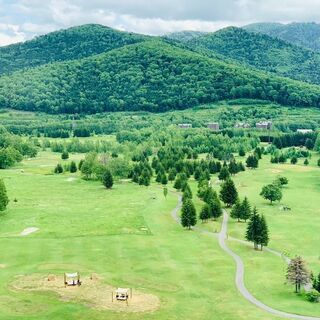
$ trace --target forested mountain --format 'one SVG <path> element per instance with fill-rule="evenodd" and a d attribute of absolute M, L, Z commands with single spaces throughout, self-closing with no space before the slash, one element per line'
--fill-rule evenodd
<path fill-rule="evenodd" d="M 224 56 L 263 70 L 294 79 L 317 84 L 320 84 L 320 54 L 315 52 L 263 34 L 248 32 L 240 28 L 233 27 L 230 27 L 183 42 L 192 48 L 209 50 Z"/>
<path fill-rule="evenodd" d="M 180 32 L 175 32 L 165 35 L 165 38 L 169 39 L 176 40 L 184 42 L 200 37 L 207 34 L 207 32 L 195 31 L 182 31 Z"/>
<path fill-rule="evenodd" d="M 297 45 L 317 51 L 320 51 L 320 24 L 314 23 L 293 23 L 289 24 L 271 23 L 254 23 L 256 24 L 251 24 L 244 27 L 246 30 L 266 34 L 284 40 Z"/>
<path fill-rule="evenodd" d="M 22 43 L 15 44 L 0 48 L 0 74 L 7 74 L 19 70 L 38 66 L 58 61 L 74 60 L 105 52 L 129 44 L 140 42 L 148 38 L 147 36 L 118 31 L 101 25 L 89 24 L 58 31 L 41 36 L 29 41 Z"/>
<path fill-rule="evenodd" d="M 125 46 L 105 53 L 74 61 L 58 62 L 0 77 L 0 107 L 8 107 L 25 110 L 43 111 L 53 113 L 91 113 L 104 111 L 143 110 L 160 112 L 172 109 L 182 109 L 223 99 L 236 98 L 258 98 L 296 106 L 313 106 L 320 107 L 320 87 L 270 75 L 262 72 L 254 71 L 238 65 L 229 64 L 168 44 L 161 40 L 154 39 L 136 44 Z"/>

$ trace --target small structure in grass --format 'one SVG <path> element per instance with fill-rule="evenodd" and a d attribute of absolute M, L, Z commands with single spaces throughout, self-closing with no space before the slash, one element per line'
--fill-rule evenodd
<path fill-rule="evenodd" d="M 125 301 L 128 305 L 128 299 L 130 298 L 131 300 L 132 296 L 132 288 L 117 288 L 115 291 L 115 296 L 116 300 L 121 301 Z M 114 299 L 114 294 L 112 291 L 112 303 Z"/>
<path fill-rule="evenodd" d="M 79 286 L 81 285 L 80 276 L 79 272 L 74 272 L 76 273 L 64 273 L 64 281 L 65 287 L 70 286 Z"/>

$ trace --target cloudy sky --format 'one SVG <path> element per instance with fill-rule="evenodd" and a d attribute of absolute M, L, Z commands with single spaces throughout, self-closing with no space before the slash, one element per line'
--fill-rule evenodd
<path fill-rule="evenodd" d="M 157 35 L 175 31 L 188 30 L 214 31 L 220 28 L 230 25 L 240 26 L 248 23 L 265 21 L 290 22 L 297 21 L 320 22 L 320 0 L 0 0 L 0 46 L 22 41 L 29 39 L 35 36 L 63 28 L 88 23 L 98 23 L 119 29 L 141 33 Z"/>

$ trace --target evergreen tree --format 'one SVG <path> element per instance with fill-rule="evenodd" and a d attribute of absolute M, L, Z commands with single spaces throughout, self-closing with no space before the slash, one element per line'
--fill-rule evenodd
<path fill-rule="evenodd" d="M 210 216 L 215 220 L 220 217 L 223 213 L 221 206 L 220 200 L 216 197 L 216 198 L 212 200 L 208 203 L 210 210 Z"/>
<path fill-rule="evenodd" d="M 164 173 L 163 172 L 161 179 L 161 184 L 165 185 L 169 184 L 168 183 L 167 175 Z"/>
<path fill-rule="evenodd" d="M 300 292 L 301 286 L 308 284 L 310 280 L 310 275 L 306 268 L 304 260 L 299 256 L 290 261 L 289 265 L 288 265 L 286 277 L 289 282 L 294 285 L 295 285 L 295 291 L 296 293 Z"/>
<path fill-rule="evenodd" d="M 160 183 L 162 178 L 162 173 L 159 171 L 156 177 L 156 182 Z"/>
<path fill-rule="evenodd" d="M 186 184 L 185 188 L 184 189 L 182 198 L 184 202 L 187 199 L 192 199 L 192 192 L 190 187 L 189 184 Z"/>
<path fill-rule="evenodd" d="M 7 204 L 8 206 L 9 200 L 7 194 L 6 188 L 3 180 L 1 178 L 0 181 L 0 211 L 2 211 L 6 210 Z"/>
<path fill-rule="evenodd" d="M 205 203 L 200 212 L 200 216 L 199 217 L 202 221 L 203 222 L 208 220 L 211 216 L 210 211 L 211 211 L 209 205 L 206 203 Z"/>
<path fill-rule="evenodd" d="M 239 222 L 242 217 L 242 208 L 241 203 L 239 199 L 238 198 L 232 209 L 230 213 L 230 215 L 233 219 L 237 219 L 238 221 Z"/>
<path fill-rule="evenodd" d="M 299 159 L 295 156 L 292 157 L 290 162 L 292 163 L 290 164 L 297 164 L 298 160 Z"/>
<path fill-rule="evenodd" d="M 192 226 L 196 225 L 196 221 L 197 219 L 196 214 L 196 210 L 193 203 L 191 199 L 186 199 L 183 203 L 181 213 L 181 222 L 182 226 L 186 228 L 191 229 Z"/>
<path fill-rule="evenodd" d="M 259 160 L 255 155 L 249 155 L 246 161 L 246 164 L 248 168 L 250 168 L 255 169 L 253 168 L 258 168 L 258 164 Z"/>
<path fill-rule="evenodd" d="M 255 207 L 253 210 L 253 213 L 249 221 L 246 232 L 246 237 L 245 235 L 246 240 L 254 243 L 254 248 L 257 249 L 258 249 L 258 240 L 260 236 L 260 220 L 257 209 Z"/>
<path fill-rule="evenodd" d="M 246 234 L 246 239 L 249 241 L 254 243 L 254 248 L 258 250 L 258 245 L 260 245 L 262 251 L 263 247 L 263 246 L 267 246 L 269 241 L 269 233 L 267 224 L 265 219 L 263 215 L 259 216 L 256 208 L 254 208 L 253 213 L 248 224 Z"/>
<path fill-rule="evenodd" d="M 215 200 L 217 198 L 217 194 L 216 193 L 213 189 L 212 187 L 208 187 L 204 193 L 203 197 L 203 201 L 207 203 L 209 203 L 211 201 Z"/>
<path fill-rule="evenodd" d="M 73 173 L 77 172 L 77 167 L 75 162 L 73 161 L 71 161 L 70 166 L 70 172 Z"/>
<path fill-rule="evenodd" d="M 61 159 L 63 160 L 67 160 L 69 157 L 69 153 L 67 151 L 63 151 L 61 155 Z"/>
<path fill-rule="evenodd" d="M 263 246 L 267 246 L 269 242 L 269 232 L 268 227 L 264 216 L 263 214 L 260 218 L 260 236 L 259 243 L 261 247 L 261 251 L 263 248 Z"/>
<path fill-rule="evenodd" d="M 54 173 L 59 174 L 63 173 L 63 168 L 61 164 L 57 164 L 57 165 L 54 170 Z"/>
<path fill-rule="evenodd" d="M 228 179 L 222 184 L 220 192 L 220 199 L 229 207 L 233 205 L 237 201 L 238 197 L 238 193 L 235 186 L 234 182 L 230 179 Z"/>
<path fill-rule="evenodd" d="M 241 219 L 245 220 L 245 222 L 250 218 L 252 213 L 250 204 L 247 197 L 245 197 L 241 205 Z"/>
<path fill-rule="evenodd" d="M 226 180 L 230 177 L 230 173 L 227 166 L 223 166 L 218 176 L 219 180 Z"/>
<path fill-rule="evenodd" d="M 112 188 L 113 184 L 113 177 L 110 171 L 111 170 L 106 169 L 103 174 L 102 177 L 102 182 L 104 186 L 108 189 Z"/>
<path fill-rule="evenodd" d="M 174 183 L 173 187 L 178 190 L 180 190 L 182 186 L 182 182 L 180 177 L 178 176 L 177 176 Z"/>
<path fill-rule="evenodd" d="M 308 166 L 306 165 L 309 165 L 309 160 L 307 159 L 305 159 L 304 164 L 304 165 Z"/>

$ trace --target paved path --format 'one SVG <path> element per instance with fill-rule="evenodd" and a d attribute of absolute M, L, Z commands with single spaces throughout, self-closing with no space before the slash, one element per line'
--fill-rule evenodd
<path fill-rule="evenodd" d="M 218 234 L 195 227 L 193 229 L 201 232 L 207 234 L 214 235 L 218 236 L 219 244 L 222 249 L 235 260 L 236 264 L 236 271 L 235 282 L 238 290 L 245 299 L 259 308 L 265 311 L 274 315 L 289 319 L 312 320 L 320 320 L 320 317 L 306 316 L 288 313 L 278 310 L 272 308 L 266 305 L 257 299 L 249 292 L 244 283 L 244 265 L 242 259 L 229 248 L 226 243 L 227 236 L 228 218 L 228 213 L 224 210 L 223 216 L 223 220 L 221 230 L 219 234 Z M 179 195 L 177 207 L 172 211 L 172 216 L 176 222 L 180 223 L 179 212 L 182 205 L 182 201 Z M 281 257 L 283 256 L 278 252 L 268 248 L 267 247 L 268 251 Z M 238 239 L 232 238 L 232 240 L 236 240 L 243 243 L 247 244 L 246 242 Z"/>

